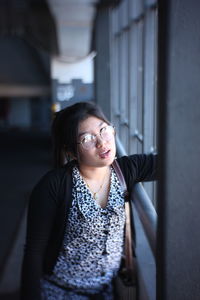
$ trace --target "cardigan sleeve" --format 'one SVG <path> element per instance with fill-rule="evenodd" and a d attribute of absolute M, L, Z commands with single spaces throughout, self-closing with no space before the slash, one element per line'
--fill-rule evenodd
<path fill-rule="evenodd" d="M 118 161 L 125 177 L 127 183 L 131 186 L 135 183 L 145 181 L 152 181 L 157 179 L 157 175 L 158 171 L 157 164 L 158 166 L 157 159 L 158 161 L 157 155 L 151 154 L 133 154 L 135 155 L 126 156 L 119 158 Z"/>
<path fill-rule="evenodd" d="M 27 225 L 26 239 L 25 244 L 24 254 L 22 266 L 21 281 L 21 296 L 20 300 L 39 300 L 41 296 L 40 295 L 40 281 L 43 271 L 44 256 L 47 245 L 51 232 L 52 227 L 55 219 L 56 211 L 58 204 L 58 196 L 59 182 L 58 177 L 51 170 L 43 177 L 35 187 L 32 192 L 30 199 L 28 208 Z"/>

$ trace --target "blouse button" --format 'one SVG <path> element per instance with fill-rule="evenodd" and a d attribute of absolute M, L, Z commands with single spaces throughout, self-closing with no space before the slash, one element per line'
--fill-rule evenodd
<path fill-rule="evenodd" d="M 110 232 L 107 230 L 102 231 L 105 233 L 103 234 L 107 234 L 106 235 Z"/>
<path fill-rule="evenodd" d="M 108 254 L 105 248 L 102 253 L 102 255 L 104 255 Z"/>

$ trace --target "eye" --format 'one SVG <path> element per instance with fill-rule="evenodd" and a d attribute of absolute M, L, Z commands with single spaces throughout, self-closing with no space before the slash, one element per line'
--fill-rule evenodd
<path fill-rule="evenodd" d="M 113 133 L 113 127 L 109 125 L 108 125 L 104 127 L 100 130 L 101 134 L 109 134 Z"/>
<path fill-rule="evenodd" d="M 100 133 L 103 133 L 107 131 L 108 127 L 109 126 L 104 126 L 106 127 L 102 127 L 100 130 Z"/>
<path fill-rule="evenodd" d="M 81 142 L 83 143 L 87 143 L 93 141 L 94 137 L 93 135 L 89 134 L 88 134 L 84 136 Z"/>
<path fill-rule="evenodd" d="M 113 136 L 114 130 L 112 126 L 108 125 L 104 127 L 103 127 L 100 132 L 101 137 L 106 140 L 110 140 Z"/>

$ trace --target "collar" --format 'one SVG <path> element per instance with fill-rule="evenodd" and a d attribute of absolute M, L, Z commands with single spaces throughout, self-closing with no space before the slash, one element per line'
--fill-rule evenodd
<path fill-rule="evenodd" d="M 107 214 L 111 212 L 118 214 L 121 213 L 121 210 L 124 209 L 124 202 L 123 193 L 117 177 L 113 168 L 111 168 L 111 178 L 110 191 L 109 193 L 107 206 L 105 208 L 101 208 L 95 201 L 91 193 L 83 179 L 77 167 L 74 167 L 73 170 L 72 174 L 73 180 L 73 187 L 74 193 L 73 193 L 77 201 L 78 207 L 80 212 L 81 212 L 85 219 L 90 220 L 97 218 L 101 216 L 101 214 Z"/>

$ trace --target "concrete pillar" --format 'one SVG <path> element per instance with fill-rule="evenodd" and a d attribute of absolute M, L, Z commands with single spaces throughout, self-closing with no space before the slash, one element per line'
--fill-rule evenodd
<path fill-rule="evenodd" d="M 159 3 L 159 68 L 158 77 L 159 125 L 160 180 L 158 186 L 158 251 L 157 262 L 158 266 L 157 273 L 157 300 L 198 300 L 200 296 L 200 236 L 199 232 L 200 224 L 200 140 L 200 28 L 199 12 L 200 8 L 200 2 L 195 0 L 166 0 Z"/>
<path fill-rule="evenodd" d="M 111 112 L 110 89 L 110 51 L 109 42 L 110 44 L 109 35 L 109 7 L 103 7 L 98 9 L 95 26 L 95 36 L 94 47 L 96 51 L 95 64 L 94 70 L 95 70 L 94 74 L 95 86 L 95 102 L 99 104 L 103 110 L 108 119 L 112 118 L 111 117 Z"/>

